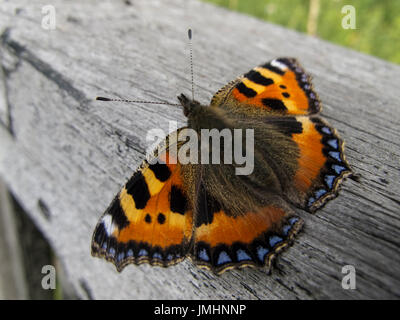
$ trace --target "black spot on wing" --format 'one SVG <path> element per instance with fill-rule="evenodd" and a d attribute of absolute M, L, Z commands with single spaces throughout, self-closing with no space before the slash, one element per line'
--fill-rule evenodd
<path fill-rule="evenodd" d="M 157 219 L 157 220 L 159 224 L 164 224 L 166 220 L 166 218 L 164 214 L 163 213 L 159 213 Z"/>
<path fill-rule="evenodd" d="M 148 168 L 153 172 L 157 179 L 161 181 L 161 182 L 165 182 L 171 175 L 171 171 L 170 170 L 166 164 L 158 163 L 154 164 L 150 164 Z"/>
<path fill-rule="evenodd" d="M 277 117 L 275 118 L 268 118 L 268 123 L 270 123 L 274 125 L 281 132 L 285 134 L 290 136 L 293 134 L 299 134 L 303 132 L 302 122 L 298 121 L 295 117 Z"/>
<path fill-rule="evenodd" d="M 188 201 L 185 195 L 179 187 L 175 185 L 172 185 L 170 193 L 170 208 L 172 212 L 174 212 L 184 215 L 187 210 L 188 205 Z"/>
<path fill-rule="evenodd" d="M 281 100 L 277 99 L 267 98 L 263 98 L 262 101 L 263 105 L 273 110 L 280 111 L 287 111 L 287 109 L 283 102 Z"/>
<path fill-rule="evenodd" d="M 147 184 L 144 178 L 142 173 L 138 170 L 127 183 L 126 186 L 127 192 L 133 197 L 137 209 L 143 209 L 146 205 L 149 199 L 150 199 L 150 195 Z"/>
<path fill-rule="evenodd" d="M 273 84 L 274 82 L 272 79 L 268 78 L 266 78 L 259 73 L 258 71 L 252 70 L 245 74 L 244 76 L 248 79 L 257 84 L 263 85 L 266 86 Z"/>
<path fill-rule="evenodd" d="M 256 91 L 252 89 L 247 87 L 244 83 L 240 82 L 240 83 L 236 85 L 236 87 L 240 93 L 241 93 L 247 97 L 248 98 L 256 97 L 257 93 Z"/>
<path fill-rule="evenodd" d="M 145 217 L 145 222 L 147 223 L 151 223 L 151 217 L 148 212 Z"/>
<path fill-rule="evenodd" d="M 118 226 L 119 230 L 123 229 L 129 225 L 129 221 L 128 221 L 124 212 L 120 204 L 120 201 L 118 195 L 117 198 L 116 196 L 107 211 L 110 215 L 111 215 L 113 223 L 114 223 Z"/>
<path fill-rule="evenodd" d="M 203 224 L 209 224 L 213 222 L 213 214 L 221 210 L 221 206 L 205 189 L 201 184 L 199 193 L 197 199 L 197 209 L 195 225 L 197 228 Z"/>

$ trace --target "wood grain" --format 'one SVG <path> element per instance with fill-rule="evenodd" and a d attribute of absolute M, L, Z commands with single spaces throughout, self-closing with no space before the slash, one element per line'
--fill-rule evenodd
<path fill-rule="evenodd" d="M 242 15 L 196 1 L 175 0 L 171 1 L 131 0 L 128 6 L 125 1 L 79 2 L 51 1 L 56 10 L 56 30 L 46 30 L 41 27 L 43 1 L 3 1 L 0 10 L 1 55 L 0 112 L 0 175 L 51 243 L 63 263 L 76 290 L 82 298 L 149 299 L 373 299 L 400 297 L 400 216 L 400 196 L 399 89 L 400 67 L 347 49 Z M 146 265 L 129 267 L 119 274 L 110 263 L 90 257 L 91 234 L 99 217 L 122 185 L 145 156 L 147 146 L 145 138 L 149 128 L 162 128 L 167 134 L 169 121 L 176 120 L 183 125 L 184 117 L 178 108 L 160 105 L 103 103 L 92 100 L 98 95 L 145 100 L 176 101 L 175 97 L 182 92 L 189 94 L 191 90 L 187 35 L 189 25 L 193 30 L 195 97 L 204 104 L 224 84 L 259 64 L 280 56 L 295 56 L 314 78 L 313 83 L 324 105 L 322 114 L 339 132 L 346 142 L 346 154 L 351 166 L 360 177 L 360 181 L 345 180 L 340 196 L 314 215 L 299 212 L 306 222 L 304 231 L 289 250 L 282 254 L 273 273 L 269 276 L 262 270 L 244 269 L 217 276 L 197 268 L 188 261 L 166 269 Z M 356 267 L 356 290 L 342 290 L 342 267 L 349 264 Z"/>

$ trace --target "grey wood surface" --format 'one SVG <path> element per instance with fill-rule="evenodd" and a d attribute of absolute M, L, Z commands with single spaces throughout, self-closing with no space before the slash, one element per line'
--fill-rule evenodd
<path fill-rule="evenodd" d="M 178 0 L 168 1 L 131 0 L 129 5 L 124 1 L 19 1 L 1 1 L 0 10 L 1 55 L 0 94 L 0 175 L 49 240 L 63 263 L 76 290 L 82 298 L 177 299 L 320 299 L 400 298 L 400 215 L 400 194 L 399 91 L 400 67 L 377 59 L 246 16 L 196 1 Z M 184 118 L 181 111 L 172 107 L 157 105 L 102 103 L 92 100 L 99 95 L 137 99 L 174 101 L 178 93 L 190 93 L 187 33 L 189 25 L 194 31 L 195 98 L 204 103 L 224 84 L 259 64 L 280 56 L 296 56 L 313 78 L 313 82 L 324 106 L 322 114 L 339 132 L 346 142 L 346 154 L 351 166 L 360 177 L 360 181 L 346 180 L 342 186 L 341 195 L 314 215 L 298 212 L 306 221 L 304 231 L 291 248 L 282 254 L 271 276 L 263 270 L 246 269 L 227 272 L 220 277 L 198 269 L 189 260 L 167 269 L 145 265 L 128 267 L 119 275 L 113 265 L 90 255 L 91 236 L 97 220 L 121 186 L 145 157 L 147 131 L 151 128 L 161 128 L 168 132 L 168 121 L 177 120 L 183 125 Z M 56 8 L 56 30 L 46 30 L 41 27 L 42 6 L 50 3 Z M 356 268 L 356 290 L 344 290 L 341 285 L 343 266 L 349 264 Z"/>

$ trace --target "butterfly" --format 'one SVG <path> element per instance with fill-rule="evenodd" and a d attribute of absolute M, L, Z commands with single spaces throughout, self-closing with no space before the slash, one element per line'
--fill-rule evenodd
<path fill-rule="evenodd" d="M 343 143 L 334 129 L 318 115 L 321 109 L 320 101 L 311 84 L 311 78 L 294 58 L 278 58 L 257 67 L 226 85 L 214 95 L 208 107 L 181 94 L 178 98 L 187 119 L 187 125 L 168 135 L 150 158 L 145 160 L 112 201 L 99 221 L 93 234 L 91 250 L 93 256 L 102 257 L 114 264 L 119 272 L 129 264 L 140 264 L 145 263 L 165 267 L 176 264 L 187 257 L 200 267 L 209 269 L 218 274 L 232 268 L 249 266 L 270 268 L 274 259 L 284 248 L 290 245 L 305 223 L 296 213 L 296 208 L 314 212 L 338 194 L 339 185 L 344 178 L 352 174 L 343 152 Z M 239 175 L 234 172 L 238 164 L 184 164 L 178 161 L 177 157 L 184 144 L 176 137 L 187 130 L 193 130 L 199 134 L 201 129 L 254 129 L 254 169 L 249 175 Z"/>

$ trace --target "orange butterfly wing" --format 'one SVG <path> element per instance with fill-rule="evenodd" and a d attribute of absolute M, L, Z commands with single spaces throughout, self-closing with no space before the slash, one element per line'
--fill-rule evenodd
<path fill-rule="evenodd" d="M 159 163 L 149 164 L 146 160 L 134 174 L 115 198 L 100 220 L 95 229 L 92 242 L 92 255 L 105 258 L 114 263 L 119 272 L 129 263 L 139 264 L 147 262 L 153 265 L 166 266 L 174 264 L 184 259 L 188 252 L 193 229 L 191 205 L 184 190 L 178 164 L 171 164 L 177 161 L 171 161 L 170 154 L 166 152 L 158 156 Z"/>
<path fill-rule="evenodd" d="M 231 82 L 216 93 L 212 99 L 211 105 L 224 107 L 227 106 L 232 110 L 232 106 L 239 106 L 239 108 L 258 108 L 263 111 L 277 114 L 300 115 L 319 113 L 320 109 L 320 103 L 317 95 L 312 88 L 311 78 L 303 69 L 299 64 L 296 59 L 290 58 L 279 58 L 265 64 L 257 67 L 235 80 Z"/>
<path fill-rule="evenodd" d="M 296 192 L 304 195 L 303 202 L 299 202 L 299 206 L 311 212 L 315 211 L 324 205 L 329 200 L 337 196 L 337 191 L 342 180 L 352 174 L 351 170 L 343 152 L 344 144 L 337 134 L 335 129 L 330 126 L 320 118 L 315 116 L 310 117 L 304 116 L 299 116 L 295 119 L 302 124 L 302 133 L 293 133 L 293 139 L 297 144 L 299 149 L 298 168 L 293 183 Z"/>
<path fill-rule="evenodd" d="M 219 274 L 227 270 L 235 267 L 256 266 L 261 267 L 266 266 L 270 269 L 273 258 L 286 247 L 291 244 L 295 236 L 301 229 L 303 225 L 303 219 L 293 215 L 292 211 L 283 201 L 263 207 L 256 212 L 245 212 L 241 215 L 234 216 L 226 213 L 215 199 L 202 188 L 199 193 L 197 210 L 195 217 L 195 242 L 191 252 L 191 258 L 198 266 L 210 269 Z"/>
<path fill-rule="evenodd" d="M 287 186 L 287 189 L 295 189 L 287 194 L 291 201 L 300 208 L 313 212 L 324 205 L 328 200 L 337 196 L 337 191 L 342 180 L 352 174 L 344 155 L 344 144 L 337 134 L 336 130 L 316 115 L 321 109 L 320 101 L 312 86 L 311 78 L 294 58 L 279 58 L 253 69 L 247 73 L 228 84 L 216 93 L 212 99 L 211 106 L 225 108 L 228 112 L 271 117 L 287 117 L 287 121 L 283 118 L 278 120 L 282 127 L 277 129 L 297 127 L 295 131 L 289 133 L 299 149 L 297 160 L 298 164 L 297 172 L 294 178 L 293 186 Z M 298 122 L 295 127 L 293 121 Z"/>

